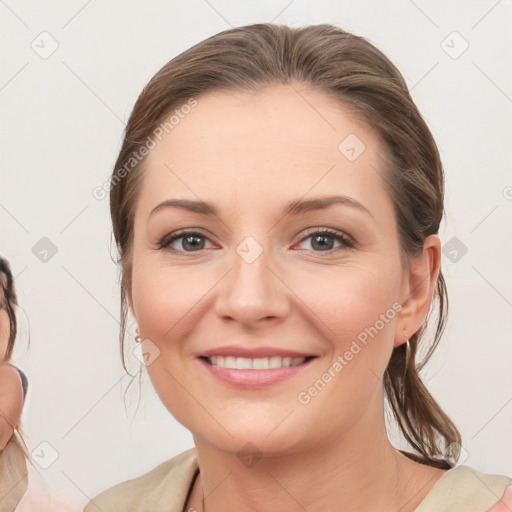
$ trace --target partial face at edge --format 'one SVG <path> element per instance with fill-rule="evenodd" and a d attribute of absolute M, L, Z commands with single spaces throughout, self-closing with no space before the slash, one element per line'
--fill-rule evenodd
<path fill-rule="evenodd" d="M 3 292 L 0 287 L 0 361 L 3 361 L 5 359 L 10 335 L 10 324 L 9 317 L 7 311 L 4 306 L 4 297 Z"/>
<path fill-rule="evenodd" d="M 131 302 L 142 338 L 151 340 L 159 354 L 147 368 L 156 390 L 169 411 L 197 437 L 221 449 L 235 452 L 249 440 L 266 453 L 284 453 L 324 443 L 354 427 L 361 419 L 381 421 L 382 394 L 381 379 L 400 330 L 398 310 L 406 295 L 393 205 L 382 180 L 384 149 L 371 130 L 348 114 L 339 104 L 325 94 L 300 86 L 279 85 L 254 93 L 216 92 L 197 98 L 198 104 L 149 154 L 135 216 Z M 289 350 L 315 356 L 304 368 L 282 381 L 258 389 L 231 385 L 214 377 L 199 356 L 207 351 L 228 346 Z M 325 208 L 285 214 L 286 206 L 294 200 L 307 200 L 334 195 L 344 196 L 353 200 Z M 208 202 L 216 208 L 216 216 L 173 207 L 155 207 L 171 199 Z M 160 248 L 161 242 L 181 229 L 190 233 Z M 316 393 L 307 391 L 320 379 L 326 385 Z M 333 369 L 340 355 L 346 363 Z M 367 343 L 354 343 L 367 333 Z M 330 368 L 331 380 L 322 377 Z M 357 354 L 347 361 L 347 351 Z"/>

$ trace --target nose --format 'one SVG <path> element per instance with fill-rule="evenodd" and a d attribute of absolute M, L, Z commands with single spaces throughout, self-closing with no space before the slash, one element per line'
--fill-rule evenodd
<path fill-rule="evenodd" d="M 267 326 L 272 322 L 279 323 L 288 315 L 290 307 L 288 290 L 282 278 L 270 267 L 273 267 L 269 251 L 264 250 L 254 261 L 245 257 L 242 251 L 234 253 L 233 267 L 219 284 L 218 293 L 215 308 L 216 314 L 224 320 L 236 321 L 248 328 L 255 328 Z"/>

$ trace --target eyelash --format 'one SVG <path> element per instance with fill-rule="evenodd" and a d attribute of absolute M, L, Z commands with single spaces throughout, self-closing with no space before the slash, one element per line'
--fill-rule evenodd
<path fill-rule="evenodd" d="M 325 254 L 330 255 L 338 251 L 343 250 L 351 249 L 355 247 L 355 241 L 349 236 L 342 232 L 328 228 L 321 228 L 311 231 L 299 239 L 297 243 L 300 243 L 316 235 L 327 235 L 342 243 L 342 247 L 331 249 L 324 251 L 312 251 L 315 253 L 320 255 Z M 187 236 L 197 236 L 207 239 L 206 236 L 199 232 L 191 230 L 180 230 L 165 236 L 158 244 L 158 249 L 168 251 L 179 254 L 190 254 L 199 253 L 206 249 L 201 249 L 197 251 L 185 251 L 173 249 L 169 247 L 173 242 Z"/>

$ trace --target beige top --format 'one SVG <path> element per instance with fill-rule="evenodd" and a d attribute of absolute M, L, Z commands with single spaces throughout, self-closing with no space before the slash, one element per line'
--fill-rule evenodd
<path fill-rule="evenodd" d="M 84 512 L 183 512 L 189 492 L 199 470 L 196 450 L 193 448 L 161 464 L 142 476 L 118 484 L 95 497 L 85 507 Z M 483 474 L 467 466 L 460 466 L 448 470 L 436 483 L 429 493 L 415 510 L 415 512 L 487 512 L 503 495 L 505 487 L 512 484 L 512 479 L 505 476 Z"/>

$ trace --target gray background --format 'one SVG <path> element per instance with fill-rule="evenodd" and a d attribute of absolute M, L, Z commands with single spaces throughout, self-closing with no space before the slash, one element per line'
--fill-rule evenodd
<path fill-rule="evenodd" d="M 451 301 L 451 316 L 440 348 L 424 374 L 429 387 L 463 433 L 464 462 L 482 471 L 512 475 L 512 321 L 511 237 L 512 181 L 511 170 L 512 80 L 511 1 L 342 1 L 338 0 L 237 2 L 230 0 L 152 1 L 61 1 L 47 2 L 0 0 L 2 65 L 0 71 L 1 144 L 0 181 L 0 252 L 12 262 L 21 301 L 20 334 L 14 360 L 29 375 L 30 389 L 23 417 L 25 437 L 40 471 L 54 495 L 66 500 L 71 510 L 80 510 L 88 497 L 117 482 L 141 474 L 166 459 L 192 446 L 191 435 L 162 407 L 143 369 L 140 406 L 137 380 L 128 388 L 130 379 L 121 368 L 118 345 L 118 288 L 107 199 L 97 200 L 92 191 L 108 179 L 119 148 L 124 124 L 142 87 L 166 61 L 197 42 L 231 26 L 270 21 L 294 26 L 330 22 L 367 38 L 385 52 L 401 70 L 440 147 L 447 177 L 447 215 L 440 234 L 444 248 L 443 265 Z M 132 357 L 131 368 L 136 369 L 141 365 Z"/>

